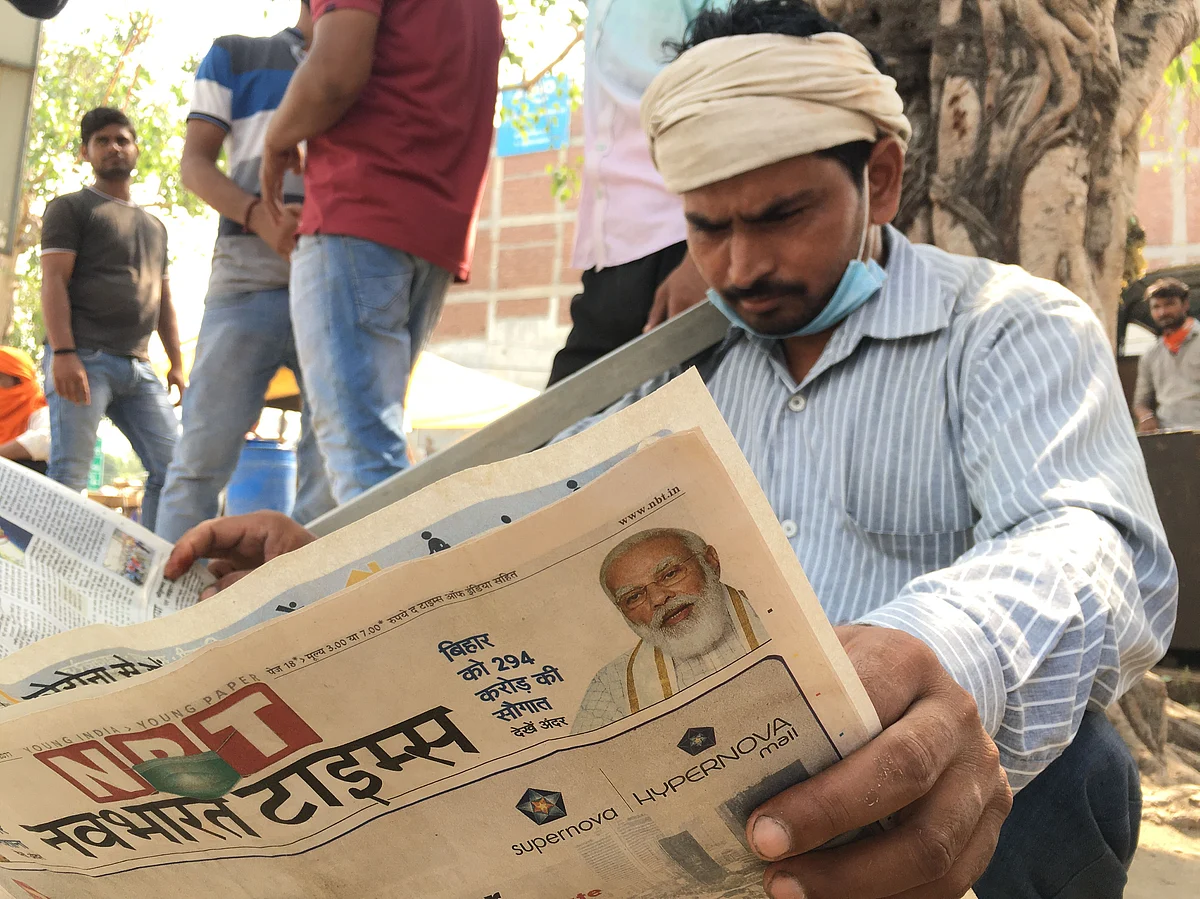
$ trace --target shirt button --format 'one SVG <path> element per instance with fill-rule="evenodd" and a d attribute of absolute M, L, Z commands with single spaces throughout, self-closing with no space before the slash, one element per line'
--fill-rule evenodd
<path fill-rule="evenodd" d="M 798 525 L 792 520 L 788 519 L 783 521 L 782 524 L 783 532 L 788 539 L 794 538 L 798 532 Z"/>
<path fill-rule="evenodd" d="M 804 411 L 807 404 L 806 398 L 801 393 L 797 393 L 792 395 L 787 404 L 790 410 L 797 413 Z"/>

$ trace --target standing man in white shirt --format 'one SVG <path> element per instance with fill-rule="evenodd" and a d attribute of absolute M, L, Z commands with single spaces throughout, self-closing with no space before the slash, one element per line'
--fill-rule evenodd
<path fill-rule="evenodd" d="M 674 55 L 663 44 L 682 40 L 692 18 L 704 8 L 727 8 L 730 0 L 590 0 L 585 33 L 585 77 L 584 94 L 585 144 L 582 195 L 578 214 L 573 266 L 583 270 L 583 291 L 571 301 L 572 330 L 554 362 L 549 383 L 554 384 L 704 298 L 707 287 L 687 254 L 685 222 L 681 200 L 666 189 L 653 163 L 639 117 L 641 97 L 649 83 Z"/>

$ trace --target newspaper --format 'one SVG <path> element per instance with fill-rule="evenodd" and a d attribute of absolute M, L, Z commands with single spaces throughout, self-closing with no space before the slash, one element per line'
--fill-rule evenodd
<path fill-rule="evenodd" d="M 388 568 L 458 544 L 533 513 L 593 482 L 632 452 L 643 435 L 659 435 L 698 427 L 727 456 L 741 457 L 737 445 L 698 376 L 691 371 L 617 417 L 600 422 L 588 431 L 587 441 L 566 441 L 529 456 L 458 474 L 440 482 L 399 503 L 255 573 L 221 595 L 221 603 L 208 602 L 186 610 L 167 621 L 154 621 L 136 628 L 93 627 L 60 634 L 41 642 L 36 651 L 0 658 L 0 707 L 79 687 L 79 677 L 67 679 L 55 672 L 76 673 L 127 671 L 126 663 L 150 667 L 184 658 L 198 648 L 295 611 Z M 756 481 L 743 461 L 740 475 L 757 493 Z M 769 505 L 762 497 L 759 514 L 771 515 Z"/>
<path fill-rule="evenodd" d="M 157 618 L 194 604 L 201 590 L 211 582 L 204 567 L 196 567 L 177 582 L 166 581 L 161 574 L 171 547 L 148 530 L 18 464 L 0 458 L 0 655 L 6 655 L 54 634 L 94 624 L 127 625 Z M 134 666 L 139 670 L 153 661 L 144 657 Z"/>
<path fill-rule="evenodd" d="M 521 496 L 565 469 L 605 471 L 520 517 L 506 514 L 477 536 L 372 574 L 347 588 L 202 646 L 179 661 L 132 679 L 47 695 L 0 711 L 0 887 L 19 897 L 306 896 L 557 899 L 567 895 L 696 899 L 761 895 L 762 868 L 744 841 L 746 817 L 760 802 L 835 762 L 877 734 L 879 722 L 757 484 L 723 424 L 710 421 L 707 394 L 693 379 L 658 398 L 658 411 L 676 402 L 707 423 L 687 429 L 636 406 L 592 432 L 529 456 L 450 479 L 399 504 L 420 517 L 450 497 L 448 509 L 477 510 L 491 498 Z M 125 643 L 168 638 L 172 622 L 186 623 L 190 641 L 205 628 L 240 620 L 276 579 L 288 590 L 341 569 L 332 557 L 355 546 L 325 540 L 256 572 L 243 594 L 126 630 Z M 362 538 L 388 516 L 407 525 L 406 513 L 391 509 L 346 530 Z"/>

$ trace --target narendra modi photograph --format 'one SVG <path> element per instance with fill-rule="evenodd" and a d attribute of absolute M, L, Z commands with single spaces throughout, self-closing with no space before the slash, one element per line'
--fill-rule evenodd
<path fill-rule="evenodd" d="M 573 733 L 585 733 L 626 717 L 670 697 L 758 648 L 768 640 L 767 632 L 742 591 L 722 581 L 718 551 L 696 533 L 671 527 L 642 530 L 619 543 L 606 555 L 599 569 L 599 586 L 637 639 L 631 648 L 611 661 L 592 678 L 573 724 Z"/>

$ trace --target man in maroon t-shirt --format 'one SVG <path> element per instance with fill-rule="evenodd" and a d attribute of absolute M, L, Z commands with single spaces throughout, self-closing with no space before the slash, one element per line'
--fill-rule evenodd
<path fill-rule="evenodd" d="M 308 142 L 304 168 L 306 195 L 291 272 L 291 307 L 300 366 L 310 375 L 309 397 L 314 429 L 337 501 L 343 503 L 408 466 L 402 408 L 412 366 L 437 320 L 449 282 L 468 278 L 482 188 L 492 142 L 499 62 L 502 50 L 501 15 L 496 0 L 312 0 L 314 35 L 308 56 L 297 72 L 266 133 L 262 169 L 263 203 L 272 214 L 281 217 L 283 172 L 300 166 L 299 144 Z"/>

